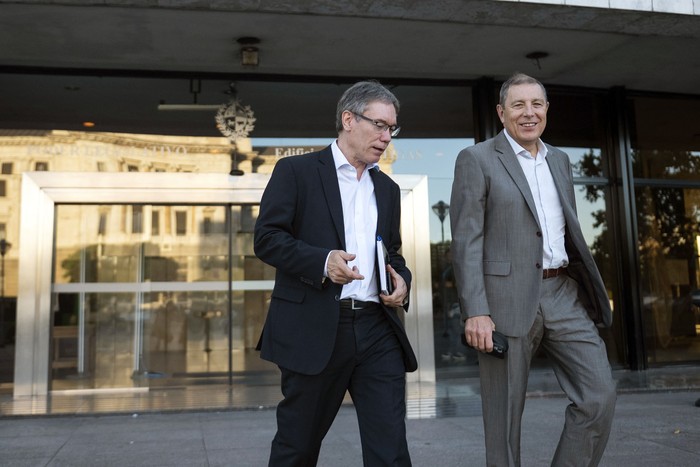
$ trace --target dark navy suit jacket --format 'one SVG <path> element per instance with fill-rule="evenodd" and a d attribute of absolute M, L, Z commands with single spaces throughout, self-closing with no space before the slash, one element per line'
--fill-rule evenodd
<path fill-rule="evenodd" d="M 334 347 L 339 315 L 339 302 L 342 286 L 323 279 L 325 261 L 331 249 L 346 250 L 341 196 L 331 146 L 320 151 L 281 159 L 277 163 L 261 200 L 259 216 L 256 223 L 254 245 L 256 256 L 277 270 L 269 310 L 258 347 L 261 351 L 261 357 L 282 367 L 299 373 L 312 375 L 320 373 L 327 365 Z M 375 191 L 378 215 L 376 235 L 381 236 L 389 252 L 391 265 L 404 279 L 410 290 L 411 274 L 398 250 L 401 246 L 400 227 L 401 200 L 399 187 L 391 178 L 374 168 L 371 173 Z M 414 371 L 418 366 L 397 310 L 382 305 L 402 346 L 407 371 Z"/>

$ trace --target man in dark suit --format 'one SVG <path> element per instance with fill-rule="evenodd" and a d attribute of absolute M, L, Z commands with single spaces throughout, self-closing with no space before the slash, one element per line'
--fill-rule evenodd
<path fill-rule="evenodd" d="M 489 466 L 520 466 L 521 422 L 531 361 L 539 347 L 547 353 L 561 388 L 571 401 L 566 411 L 564 428 L 552 462 L 553 466 L 596 466 L 600 460 L 608 439 L 613 416 L 616 394 L 605 346 L 596 328 L 597 324 L 610 326 L 611 310 L 605 287 L 584 238 L 576 213 L 572 169 L 567 155 L 539 139 L 545 128 L 549 104 L 543 84 L 527 75 L 515 74 L 502 85 L 497 111 L 505 129 L 494 138 L 461 151 L 456 162 L 451 201 L 451 214 L 453 264 L 467 342 L 478 350 L 487 462 Z M 485 354 L 493 349 L 492 333 L 495 329 L 506 335 L 510 347 L 503 360 Z"/>
<path fill-rule="evenodd" d="M 377 163 L 398 130 L 397 121 L 399 102 L 392 93 L 376 81 L 364 81 L 351 86 L 338 101 L 336 116 L 337 140 L 321 151 L 278 160 L 263 196 L 255 231 L 254 252 L 263 261 L 276 268 L 276 277 L 270 305 L 260 342 L 261 357 L 277 364 L 281 371 L 281 387 L 284 398 L 277 407 L 277 432 L 272 443 L 269 466 L 316 466 L 322 441 L 342 404 L 346 390 L 350 393 L 357 413 L 362 445 L 364 466 L 411 466 L 405 432 L 405 371 L 415 371 L 417 363 L 396 308 L 407 308 L 411 274 L 398 250 L 401 246 L 400 227 L 401 196 L 399 186 L 379 170 Z M 378 236 L 385 242 L 389 258 L 387 267 L 394 290 L 389 294 L 381 294 L 378 265 L 376 249 Z"/>

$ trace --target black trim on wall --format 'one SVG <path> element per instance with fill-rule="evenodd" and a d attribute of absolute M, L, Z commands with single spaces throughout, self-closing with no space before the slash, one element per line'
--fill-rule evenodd
<path fill-rule="evenodd" d="M 492 77 L 483 77 L 473 83 L 472 89 L 472 93 L 474 129 L 474 138 L 476 143 L 484 141 L 497 135 L 500 130 L 500 122 L 496 110 L 497 101 L 496 94 L 496 85 Z"/>
<path fill-rule="evenodd" d="M 617 221 L 616 240 L 619 244 L 620 255 L 618 273 L 618 282 L 620 286 L 620 304 L 618 312 L 623 313 L 628 363 L 631 370 L 643 370 L 647 368 L 646 350 L 644 344 L 643 320 L 640 290 L 639 263 L 637 239 L 636 211 L 632 165 L 630 154 L 629 123 L 625 112 L 626 91 L 622 86 L 610 89 L 609 99 L 610 117 L 609 135 L 610 147 L 609 168 L 614 180 L 612 192 L 616 202 L 616 212 L 613 217 Z"/>

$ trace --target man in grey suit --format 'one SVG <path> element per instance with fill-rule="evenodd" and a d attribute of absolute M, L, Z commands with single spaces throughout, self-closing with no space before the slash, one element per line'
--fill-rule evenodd
<path fill-rule="evenodd" d="M 616 393 L 604 343 L 598 333 L 596 325 L 610 326 L 612 319 L 607 292 L 582 233 L 576 212 L 572 170 L 567 154 L 541 141 L 549 104 L 544 86 L 534 78 L 517 72 L 502 85 L 497 111 L 505 130 L 493 138 L 461 151 L 457 160 L 450 204 L 453 264 L 467 343 L 478 350 L 487 462 L 489 466 L 520 466 L 521 421 L 531 360 L 540 347 L 547 354 L 560 385 L 571 402 L 566 411 L 564 428 L 552 461 L 553 466 L 594 466 L 599 463 L 608 440 L 615 405 Z M 493 349 L 492 333 L 495 329 L 507 337 L 509 349 L 503 360 L 486 354 Z"/>

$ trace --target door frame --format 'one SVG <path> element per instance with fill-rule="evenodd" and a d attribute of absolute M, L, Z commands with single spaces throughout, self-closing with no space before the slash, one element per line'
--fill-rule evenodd
<path fill-rule="evenodd" d="M 19 283 L 17 302 L 17 328 L 15 362 L 14 397 L 46 396 L 49 392 L 51 327 L 51 309 L 55 208 L 55 204 L 258 204 L 270 178 L 270 174 L 249 174 L 239 177 L 215 173 L 146 173 L 24 172 L 22 176 L 22 198 L 20 210 Z M 402 198 L 402 218 L 403 254 L 414 273 L 411 295 L 411 308 L 405 317 L 406 331 L 418 357 L 419 370 L 408 375 L 408 381 L 435 383 L 435 369 L 432 316 L 432 296 L 430 278 L 430 254 L 428 186 L 427 175 L 391 175 L 401 188 Z"/>
<path fill-rule="evenodd" d="M 17 301 L 17 325 L 14 386 L 14 398 L 48 396 L 50 375 L 51 308 L 55 210 L 55 204 L 259 204 L 263 191 L 270 178 L 269 174 L 248 174 L 238 177 L 216 173 L 148 173 L 24 172 L 22 176 L 22 192 L 20 212 L 19 285 Z M 413 273 L 409 312 L 405 316 L 406 331 L 418 358 L 419 370 L 407 375 L 408 382 L 435 383 L 435 375 L 430 258 L 428 183 L 426 175 L 390 175 L 401 186 L 402 200 L 402 252 Z M 256 286 L 272 289 L 273 280 Z"/>

